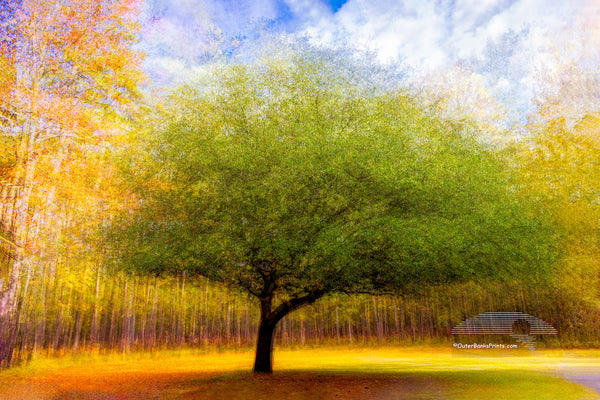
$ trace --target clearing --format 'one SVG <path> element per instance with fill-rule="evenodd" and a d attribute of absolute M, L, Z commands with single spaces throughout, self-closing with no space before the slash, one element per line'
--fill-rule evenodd
<path fill-rule="evenodd" d="M 600 375 L 600 350 L 509 351 L 499 352 L 491 350 L 469 351 L 453 350 L 448 346 L 433 347 L 380 347 L 376 348 L 336 347 L 293 350 L 276 349 L 274 361 L 275 373 L 271 376 L 254 376 L 250 371 L 253 359 L 253 351 L 201 353 L 191 350 L 104 356 L 85 356 L 35 360 L 26 366 L 0 372 L 0 398 L 8 400 L 61 400 L 206 399 L 426 399 L 513 399 L 600 400 L 600 395 L 586 385 Z"/>

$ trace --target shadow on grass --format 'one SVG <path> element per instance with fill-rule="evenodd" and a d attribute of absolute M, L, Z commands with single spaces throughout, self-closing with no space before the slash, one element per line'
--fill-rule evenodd
<path fill-rule="evenodd" d="M 208 379 L 197 380 L 189 387 L 181 392 L 179 396 L 174 398 L 183 400 L 200 399 L 230 400 L 247 399 L 265 400 L 280 399 L 298 400 L 313 399 L 444 399 L 445 385 L 435 377 L 419 376 L 407 376 L 403 374 L 349 373 L 338 373 L 307 371 L 295 371 L 293 372 L 276 372 L 272 375 L 256 375 L 249 373 L 240 373 L 230 374 Z"/>
<path fill-rule="evenodd" d="M 237 372 L 225 374 L 195 374 L 191 373 L 175 374 L 154 373 L 124 374 L 118 377 L 98 376 L 96 380 L 84 379 L 68 383 L 62 382 L 30 382 L 5 399 L 12 400 L 138 400 L 190 400 L 194 399 L 227 400 L 262 400 L 287 399 L 291 400 L 334 399 L 362 400 L 445 399 L 480 399 L 493 400 L 497 399 L 574 400 L 591 400 L 600 398 L 581 386 L 570 383 L 551 375 L 534 371 L 511 370 L 495 371 L 444 371 L 387 373 L 359 372 L 303 371 L 276 372 L 272 375 L 255 375 L 249 372 Z"/>
<path fill-rule="evenodd" d="M 272 375 L 255 375 L 251 373 L 237 373 L 178 381 L 177 385 L 165 388 L 157 399 L 180 400 L 205 399 L 226 400 L 250 399 L 261 400 L 284 399 L 294 400 L 331 399 L 365 400 L 372 399 L 382 400 L 425 399 L 481 399 L 492 400 L 518 399 L 553 400 L 600 399 L 597 395 L 581 386 L 570 383 L 551 375 L 534 371 L 513 370 L 495 371 L 444 371 L 409 373 L 375 373 L 315 371 L 303 371 L 276 372 Z"/>

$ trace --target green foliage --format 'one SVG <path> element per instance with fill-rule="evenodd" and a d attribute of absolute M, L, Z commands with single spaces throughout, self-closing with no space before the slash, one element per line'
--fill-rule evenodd
<path fill-rule="evenodd" d="M 461 127 L 427 114 L 409 95 L 397 91 L 383 94 L 325 67 L 327 59 L 292 57 L 242 65 L 222 66 L 208 81 L 210 85 L 183 88 L 171 97 L 166 106 L 156 111 L 137 133 L 135 144 L 121 161 L 140 206 L 115 224 L 111 236 L 120 247 L 119 260 L 125 268 L 151 273 L 174 273 L 184 270 L 236 285 L 261 298 L 268 289 L 292 298 L 317 290 L 351 292 L 387 289 L 413 290 L 424 284 L 490 278 L 518 279 L 524 271 L 537 275 L 552 259 L 548 228 L 543 220 L 531 217 L 532 209 L 512 196 L 514 188 L 506 166 Z"/>

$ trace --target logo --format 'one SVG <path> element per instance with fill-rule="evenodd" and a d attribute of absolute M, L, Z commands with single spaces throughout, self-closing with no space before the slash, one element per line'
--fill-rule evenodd
<path fill-rule="evenodd" d="M 557 335 L 556 329 L 544 321 L 534 316 L 519 312 L 486 312 L 467 319 L 459 324 L 453 327 L 452 334 L 457 335 L 488 335 L 493 334 L 504 335 L 508 335 L 531 350 L 535 350 L 536 337 L 531 335 Z"/>

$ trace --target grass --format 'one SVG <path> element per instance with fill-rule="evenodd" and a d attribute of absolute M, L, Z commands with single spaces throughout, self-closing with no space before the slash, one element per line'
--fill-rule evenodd
<path fill-rule="evenodd" d="M 600 352 L 592 350 L 570 351 L 507 352 L 481 351 L 477 352 L 455 351 L 446 346 L 442 347 L 321 348 L 293 350 L 275 350 L 275 373 L 271 376 L 255 376 L 249 372 L 253 358 L 252 351 L 201 353 L 191 350 L 121 355 L 85 356 L 35 360 L 28 365 L 0 372 L 0 398 L 8 400 L 129 399 L 159 399 L 176 400 L 199 399 L 402 399 L 552 399 L 600 399 L 594 391 L 560 378 L 559 368 L 570 367 L 583 368 L 599 364 Z"/>

